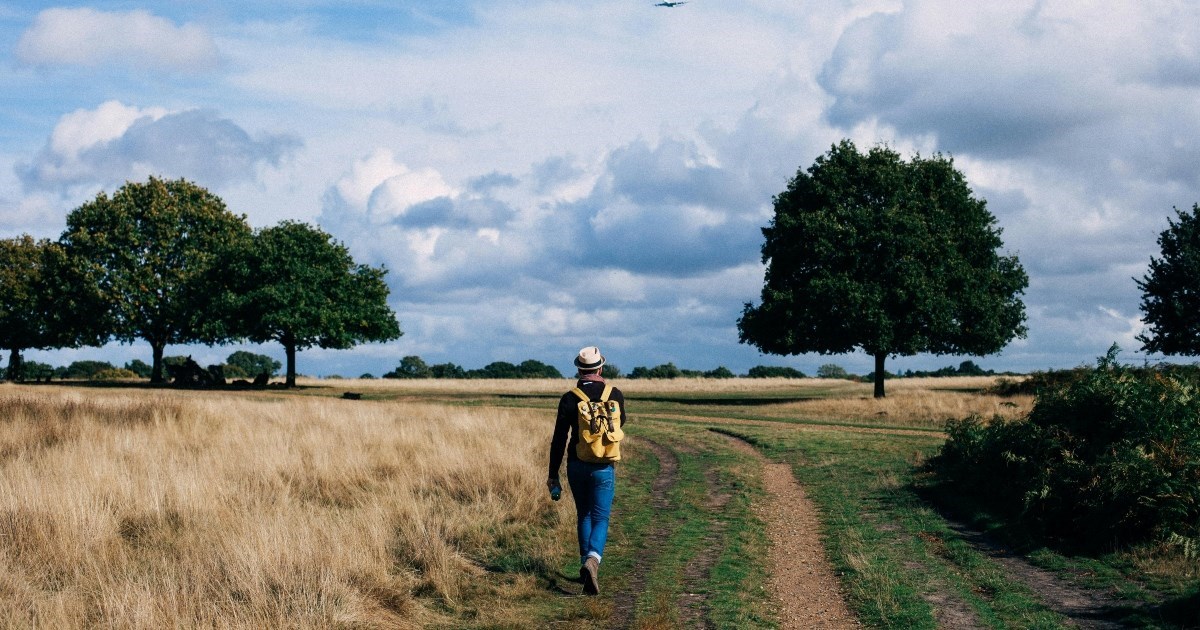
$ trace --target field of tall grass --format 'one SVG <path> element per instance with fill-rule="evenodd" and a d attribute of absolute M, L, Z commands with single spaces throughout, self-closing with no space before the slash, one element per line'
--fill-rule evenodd
<path fill-rule="evenodd" d="M 0 627 L 204 627 L 525 628 L 560 623 L 606 623 L 612 600 L 563 601 L 576 588 L 562 571 L 574 561 L 574 519 L 569 498 L 554 504 L 546 498 L 544 465 L 556 398 L 574 382 L 569 379 L 513 380 L 302 380 L 296 390 L 203 391 L 156 388 L 133 382 L 86 386 L 0 384 Z M 901 379 L 890 381 L 887 399 L 873 400 L 870 384 L 820 379 L 696 379 L 615 381 L 626 393 L 634 423 L 622 496 L 649 496 L 655 473 L 650 457 L 638 454 L 638 434 L 645 433 L 676 449 L 680 470 L 696 473 L 689 491 L 706 492 L 716 457 L 695 455 L 710 446 L 688 429 L 686 445 L 670 437 L 697 416 L 712 426 L 739 419 L 777 420 L 780 436 L 796 421 L 921 427 L 933 444 L 946 417 L 1023 413 L 1029 400 L 982 393 L 993 379 L 979 379 Z M 641 518 L 660 518 L 656 507 L 626 503 L 615 527 L 615 557 L 606 574 L 624 589 L 663 567 L 641 567 L 628 550 L 648 544 L 642 531 L 623 529 Z M 754 601 L 753 584 L 724 576 L 713 595 L 712 602 Z M 743 549 L 721 562 L 736 566 L 760 551 Z M 714 616 L 750 615 L 714 602 Z M 745 488 L 754 481 L 734 476 L 722 482 Z M 660 564 L 678 556 L 675 550 L 654 555 Z M 342 400 L 343 392 L 359 392 L 364 400 Z"/>
<path fill-rule="evenodd" d="M 451 627 L 460 623 L 518 627 L 529 618 L 514 604 L 479 606 L 488 602 L 518 602 L 535 586 L 532 571 L 557 565 L 568 553 L 574 525 L 568 502 L 548 503 L 543 486 L 548 419 L 520 411 L 458 408 L 400 402 L 366 403 L 326 398 L 250 397 L 234 394 L 2 385 L 0 389 L 0 627 Z M 495 564 L 526 566 L 530 571 L 488 571 Z"/>

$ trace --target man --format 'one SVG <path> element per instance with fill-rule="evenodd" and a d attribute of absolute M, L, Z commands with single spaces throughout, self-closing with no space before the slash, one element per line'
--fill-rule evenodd
<path fill-rule="evenodd" d="M 567 474 L 577 513 L 577 531 L 581 562 L 580 577 L 586 594 L 599 595 L 598 571 L 603 555 L 615 486 L 615 462 L 619 457 L 619 441 L 623 435 L 621 427 L 627 420 L 623 395 L 620 390 L 607 384 L 601 374 L 605 360 L 597 346 L 581 348 L 574 362 L 578 370 L 577 388 L 561 396 L 551 444 L 547 485 L 554 497 L 559 485 L 559 470 L 565 452 L 567 459 Z M 586 400 L 595 403 L 602 403 L 606 412 L 612 415 L 615 438 L 606 433 L 603 440 L 594 437 L 597 424 L 589 428 L 580 424 L 580 405 Z M 609 446 L 609 452 L 601 454 L 602 448 L 598 446 L 593 450 L 588 442 L 589 437 L 594 445 L 605 441 Z"/>

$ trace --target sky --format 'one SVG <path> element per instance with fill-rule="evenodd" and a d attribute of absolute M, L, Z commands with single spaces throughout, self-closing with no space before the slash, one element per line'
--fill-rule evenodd
<path fill-rule="evenodd" d="M 1006 253 L 1018 255 L 1031 280 L 1025 295 L 1028 335 L 989 357 L 914 356 L 889 359 L 888 371 L 933 369 L 970 359 L 987 369 L 1021 371 L 1089 365 L 1116 342 L 1129 363 L 1163 358 L 1141 354 L 1138 288 L 1168 220 L 1200 199 L 1200 3 L 1181 0 L 854 1 L 696 0 L 668 9 L 648 0 L 444 0 L 213 2 L 0 3 L 0 237 L 58 238 L 69 212 L 96 195 L 151 176 L 190 179 L 218 195 L 256 229 L 291 219 L 315 224 L 346 244 L 357 262 L 384 266 L 403 337 L 341 351 L 309 349 L 298 356 L 301 374 L 382 375 L 409 354 L 471 368 L 536 358 L 567 373 L 580 346 L 599 345 L 609 362 L 624 370 L 667 363 L 690 369 L 787 365 L 811 374 L 828 362 L 861 374 L 874 368 L 865 354 L 771 356 L 738 342 L 736 320 L 762 289 L 761 230 L 772 217 L 772 197 L 843 137 L 865 149 L 883 143 L 907 156 L 946 153 L 999 221 Z M 27 353 L 27 358 L 61 366 L 75 360 L 150 361 L 147 342 Z M 240 348 L 283 359 L 279 345 L 168 346 L 207 365 Z"/>

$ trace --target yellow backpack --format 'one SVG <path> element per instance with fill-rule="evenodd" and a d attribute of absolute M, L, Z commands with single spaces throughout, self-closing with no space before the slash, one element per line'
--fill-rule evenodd
<path fill-rule="evenodd" d="M 577 404 L 578 414 L 578 440 L 576 452 L 580 460 L 592 463 L 612 463 L 620 460 L 620 442 L 624 436 L 621 426 L 621 412 L 619 403 L 609 400 L 613 386 L 606 384 L 599 401 L 593 401 L 578 387 L 571 391 L 582 400 Z"/>

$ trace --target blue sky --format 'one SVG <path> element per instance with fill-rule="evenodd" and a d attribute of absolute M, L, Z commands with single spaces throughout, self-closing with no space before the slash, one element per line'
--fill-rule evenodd
<path fill-rule="evenodd" d="M 873 367 L 863 355 L 772 357 L 737 343 L 736 322 L 744 302 L 758 300 L 763 271 L 758 252 L 774 194 L 842 137 L 865 147 L 884 142 L 906 154 L 948 152 L 1000 222 L 1007 251 L 1018 255 L 1032 278 L 1026 295 L 1029 335 L 997 355 L 973 359 L 986 368 L 1021 371 L 1090 363 L 1116 341 L 1138 362 L 1139 297 L 1133 278 L 1142 276 L 1172 209 L 1200 202 L 1200 7 L 1190 2 L 1014 1 L 991 6 L 945 0 L 806 2 L 696 0 L 668 10 L 644 1 L 269 2 L 108 2 L 97 4 L 0 3 L 0 236 L 58 237 L 68 212 L 96 194 L 152 174 L 194 179 L 260 228 L 289 218 L 316 223 L 347 244 L 360 262 L 388 266 L 391 301 L 406 334 L 396 342 L 300 354 L 300 371 L 312 374 L 381 374 L 409 354 L 468 367 L 533 358 L 567 369 L 578 347 L 599 343 L 612 363 L 627 369 L 669 362 L 695 369 L 787 364 L 809 373 L 830 361 L 862 374 Z M 29 358 L 59 364 L 78 359 L 149 360 L 149 346 L 140 344 L 29 353 Z M 212 364 L 239 348 L 282 357 L 281 347 L 266 346 L 168 347 Z M 969 358 L 921 356 L 890 359 L 889 370 L 938 368 Z"/>

